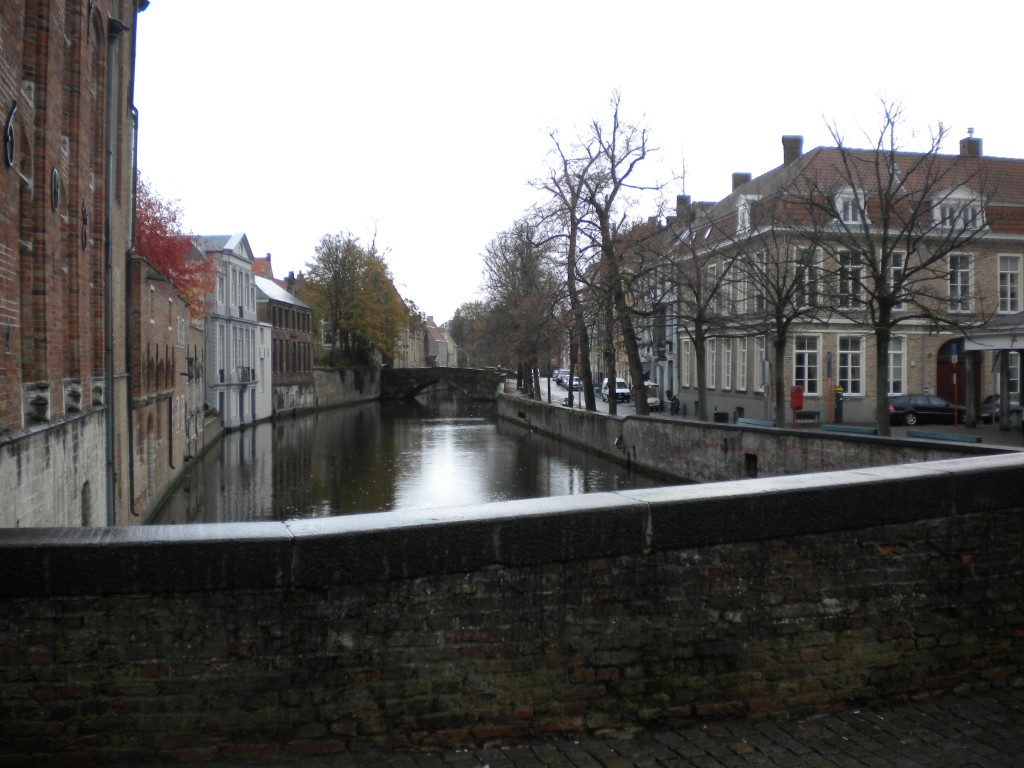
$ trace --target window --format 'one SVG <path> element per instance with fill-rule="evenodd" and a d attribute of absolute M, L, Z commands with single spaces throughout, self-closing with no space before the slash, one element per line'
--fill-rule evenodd
<path fill-rule="evenodd" d="M 1019 402 L 1020 388 L 1020 353 L 1016 352 L 1010 352 L 1008 357 L 1009 369 L 1009 383 L 1008 387 L 1011 395 L 1011 399 Z"/>
<path fill-rule="evenodd" d="M 906 264 L 906 254 L 903 252 L 895 251 L 890 253 L 890 259 L 888 271 L 888 289 L 894 293 L 894 297 L 898 301 L 892 308 L 897 310 L 902 308 L 902 296 L 903 290 L 901 282 Z"/>
<path fill-rule="evenodd" d="M 225 288 L 226 282 L 224 273 L 218 273 L 218 291 L 217 296 L 219 305 L 224 305 L 226 297 L 226 290 Z"/>
<path fill-rule="evenodd" d="M 682 387 L 690 387 L 690 363 L 691 343 L 689 338 L 684 338 L 681 343 L 680 356 L 680 382 Z"/>
<path fill-rule="evenodd" d="M 970 311 L 971 289 L 971 263 L 970 256 L 965 254 L 951 254 L 949 258 L 949 312 L 963 312 Z"/>
<path fill-rule="evenodd" d="M 748 366 L 748 339 L 745 337 L 737 339 L 737 360 L 736 383 L 736 389 L 742 391 L 747 390 Z"/>
<path fill-rule="evenodd" d="M 769 377 L 768 370 L 766 363 L 766 339 L 763 335 L 755 338 L 755 351 L 754 355 L 756 368 L 755 369 L 755 391 L 764 393 L 766 386 L 766 382 Z"/>
<path fill-rule="evenodd" d="M 809 307 L 818 305 L 818 286 L 819 268 L 814 250 L 807 248 L 799 248 L 796 254 L 797 307 Z"/>
<path fill-rule="evenodd" d="M 706 276 L 705 287 L 706 292 L 705 299 L 709 314 L 714 315 L 718 313 L 718 297 L 717 272 L 718 271 L 717 264 L 709 264 L 706 269 Z"/>
<path fill-rule="evenodd" d="M 820 363 L 819 338 L 815 336 L 797 336 L 794 340 L 794 385 L 803 387 L 804 395 L 816 395 L 820 394 L 819 377 Z"/>
<path fill-rule="evenodd" d="M 706 341 L 706 367 L 707 387 L 711 389 L 715 388 L 716 384 L 717 352 L 717 339 L 712 338 Z"/>
<path fill-rule="evenodd" d="M 900 395 L 904 393 L 904 343 L 903 338 L 894 336 L 890 339 L 889 348 L 889 395 Z"/>
<path fill-rule="evenodd" d="M 838 385 L 842 387 L 845 395 L 854 395 L 859 396 L 863 394 L 862 381 L 863 370 L 862 363 L 862 341 L 860 337 L 850 336 L 843 336 L 839 338 Z"/>
<path fill-rule="evenodd" d="M 1020 311 L 1020 256 L 999 255 L 999 312 L 1015 312 Z"/>
<path fill-rule="evenodd" d="M 754 303 L 754 311 L 760 313 L 764 312 L 766 308 L 766 302 L 765 287 L 767 283 L 768 259 L 768 255 L 767 251 L 760 251 L 754 254 L 754 262 L 752 292 Z"/>
<path fill-rule="evenodd" d="M 862 261 L 859 254 L 848 251 L 841 251 L 838 255 L 840 273 L 839 278 L 839 305 L 844 308 L 848 308 L 863 305 L 864 301 L 863 288 L 863 270 Z"/>
<path fill-rule="evenodd" d="M 748 233 L 750 226 L 750 214 L 749 203 L 744 199 L 739 204 L 737 208 L 737 234 L 742 235 Z"/>
<path fill-rule="evenodd" d="M 842 223 L 855 225 L 868 220 L 864 208 L 864 199 L 862 194 L 855 193 L 849 189 L 847 192 L 839 196 L 836 201 L 836 212 L 839 218 Z"/>
<path fill-rule="evenodd" d="M 984 224 L 984 219 L 980 205 L 974 202 L 958 202 L 950 201 L 939 206 L 939 220 L 940 226 L 946 229 L 967 231 L 981 228 Z"/>
<path fill-rule="evenodd" d="M 722 340 L 722 389 L 732 389 L 732 368 L 733 346 L 733 340 L 727 338 Z"/>

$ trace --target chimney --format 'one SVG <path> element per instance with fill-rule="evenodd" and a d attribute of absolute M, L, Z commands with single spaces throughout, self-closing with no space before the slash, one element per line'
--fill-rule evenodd
<path fill-rule="evenodd" d="M 691 198 L 687 195 L 676 195 L 676 215 L 679 220 L 687 224 L 692 220 L 691 209 Z"/>
<path fill-rule="evenodd" d="M 784 149 L 784 160 L 783 164 L 787 165 L 800 158 L 802 154 L 802 150 L 803 136 L 783 136 L 782 141 Z"/>
<path fill-rule="evenodd" d="M 739 173 L 737 172 L 732 174 L 732 191 L 736 191 L 738 188 L 751 181 L 752 177 L 750 173 Z"/>
<path fill-rule="evenodd" d="M 982 157 L 982 140 L 973 136 L 974 128 L 968 128 L 968 136 L 960 140 L 960 157 Z"/>

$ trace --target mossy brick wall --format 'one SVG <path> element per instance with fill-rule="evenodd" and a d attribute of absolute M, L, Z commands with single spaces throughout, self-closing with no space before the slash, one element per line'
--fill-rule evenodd
<path fill-rule="evenodd" d="M 291 522 L 76 530 L 0 531 L 0 764 L 47 765 L 284 758 L 380 746 L 449 745 L 590 732 L 620 732 L 724 716 L 787 717 L 882 701 L 1024 685 L 1024 454 L 802 476 L 546 499 L 411 513 L 383 513 Z"/>

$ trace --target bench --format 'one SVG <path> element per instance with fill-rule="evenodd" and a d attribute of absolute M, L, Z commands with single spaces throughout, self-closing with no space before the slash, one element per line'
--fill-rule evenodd
<path fill-rule="evenodd" d="M 820 415 L 818 411 L 804 410 L 797 410 L 795 413 L 795 421 L 799 423 L 816 423 L 819 421 Z"/>
<path fill-rule="evenodd" d="M 736 420 L 737 425 L 768 427 L 774 428 L 776 425 L 774 420 L 758 419 L 742 417 L 738 417 Z"/>
<path fill-rule="evenodd" d="M 982 436 L 972 435 L 965 435 L 954 433 L 944 433 L 932 432 L 921 430 L 907 430 L 906 437 L 970 443 L 982 443 Z"/>
<path fill-rule="evenodd" d="M 852 426 L 837 424 L 823 424 L 821 428 L 826 432 L 853 434 L 868 435 L 878 435 L 878 430 L 874 427 Z"/>

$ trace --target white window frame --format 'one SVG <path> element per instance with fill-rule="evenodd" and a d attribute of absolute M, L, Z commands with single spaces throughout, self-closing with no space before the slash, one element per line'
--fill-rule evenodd
<path fill-rule="evenodd" d="M 837 381 L 839 386 L 843 387 L 844 396 L 862 397 L 864 393 L 864 383 L 863 378 L 864 368 L 863 340 L 862 336 L 844 335 L 837 338 L 838 359 L 837 372 Z M 844 344 L 850 348 L 844 349 Z"/>
<path fill-rule="evenodd" d="M 707 389 L 716 389 L 717 348 L 717 338 L 711 338 L 706 341 L 706 371 Z"/>
<path fill-rule="evenodd" d="M 746 391 L 747 387 L 748 371 L 748 357 L 749 345 L 747 336 L 736 339 L 737 349 L 737 354 L 736 359 L 737 363 L 736 386 L 736 391 Z"/>
<path fill-rule="evenodd" d="M 954 231 L 973 231 L 985 227 L 984 207 L 975 199 L 960 200 L 950 199 L 941 203 L 937 208 L 939 226 L 943 229 Z"/>
<path fill-rule="evenodd" d="M 972 309 L 974 280 L 973 276 L 974 260 L 970 254 L 962 252 L 950 253 L 947 258 L 948 276 L 948 311 L 952 313 L 969 313 Z"/>
<path fill-rule="evenodd" d="M 821 339 L 819 335 L 804 334 L 794 336 L 793 349 L 793 380 L 794 386 L 803 386 L 804 396 L 817 396 L 821 394 Z M 813 347 L 805 346 L 813 343 Z"/>
<path fill-rule="evenodd" d="M 681 340 L 680 349 L 680 386 L 688 388 L 691 386 L 690 376 L 691 350 L 691 341 L 688 337 Z"/>
<path fill-rule="evenodd" d="M 1014 313 L 1020 311 L 1021 307 L 1020 297 L 1021 293 L 1021 256 L 1013 254 L 997 254 L 998 271 L 999 313 Z"/>
<path fill-rule="evenodd" d="M 1020 381 L 1020 359 L 1021 357 L 1019 352 L 1008 352 L 1008 366 L 1009 370 L 1008 381 L 1008 387 L 1011 398 L 1019 400 L 1021 382 Z"/>
<path fill-rule="evenodd" d="M 732 390 L 732 385 L 733 342 L 733 339 L 723 338 L 722 341 L 722 390 Z"/>
<path fill-rule="evenodd" d="M 851 224 L 859 226 L 866 222 L 870 223 L 867 215 L 864 193 L 848 188 L 836 197 L 835 204 L 838 220 L 844 224 Z"/>
<path fill-rule="evenodd" d="M 762 313 L 766 310 L 767 304 L 766 287 L 767 283 L 768 253 L 767 249 L 754 253 L 754 280 L 751 286 L 751 292 L 753 299 L 753 310 L 758 313 Z"/>
<path fill-rule="evenodd" d="M 863 284 L 864 260 L 853 250 L 843 250 L 836 254 L 839 267 L 839 305 L 844 308 L 850 308 L 864 305 L 864 288 Z"/>
<path fill-rule="evenodd" d="M 890 253 L 890 262 L 887 276 L 889 289 L 893 291 L 897 281 L 897 276 L 902 274 L 906 268 L 907 260 L 907 253 L 902 251 L 894 251 Z M 903 301 L 898 301 L 893 307 L 894 311 L 903 309 Z"/>
<path fill-rule="evenodd" d="M 707 265 L 706 272 L 706 289 L 708 293 L 707 298 L 707 306 L 709 315 L 717 315 L 719 311 L 719 302 L 720 296 L 718 291 L 720 286 L 717 285 L 718 264 L 712 263 Z"/>
<path fill-rule="evenodd" d="M 905 365 L 906 361 L 905 346 L 905 338 L 900 336 L 892 336 L 890 339 L 888 356 L 889 376 L 889 396 L 895 396 L 904 394 L 906 389 Z"/>
<path fill-rule="evenodd" d="M 799 283 L 799 294 L 797 298 L 797 307 L 806 308 L 817 306 L 820 302 L 820 289 L 819 282 L 821 274 L 820 253 L 817 249 L 809 247 L 796 247 L 793 260 L 797 270 L 797 279 Z M 809 255 L 809 259 L 804 258 Z"/>
<path fill-rule="evenodd" d="M 755 336 L 754 354 L 756 367 L 755 374 L 755 392 L 760 393 L 764 393 L 766 388 L 767 378 L 765 375 L 765 368 L 764 361 L 766 360 L 767 344 L 767 340 L 765 336 Z"/>

